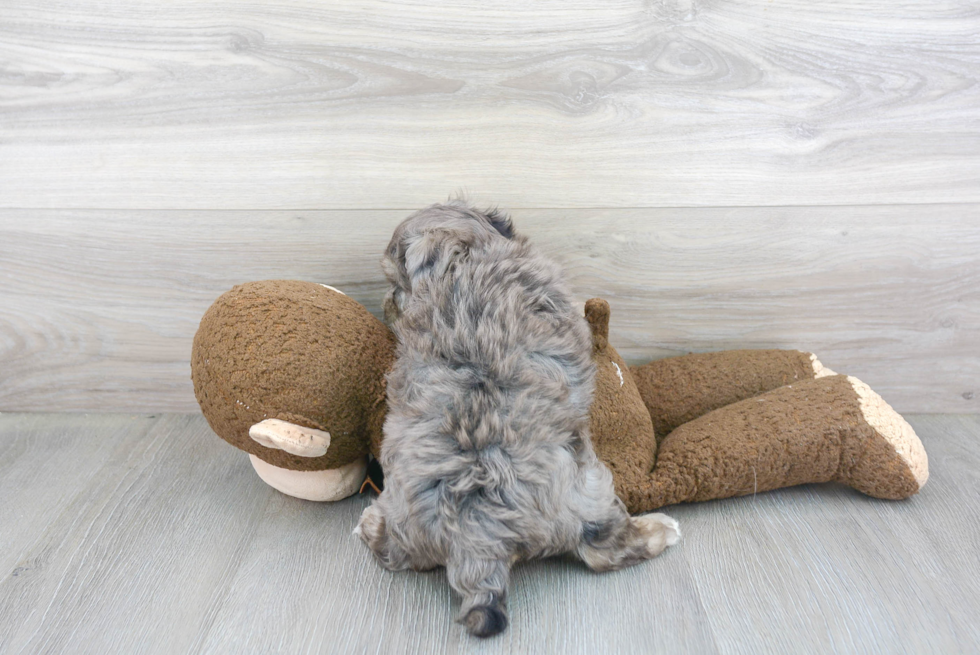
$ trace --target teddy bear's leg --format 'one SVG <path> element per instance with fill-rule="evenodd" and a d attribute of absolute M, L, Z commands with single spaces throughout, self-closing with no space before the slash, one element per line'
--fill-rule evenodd
<path fill-rule="evenodd" d="M 677 427 L 711 411 L 795 382 L 834 375 L 833 371 L 825 368 L 813 354 L 794 350 L 732 350 L 688 355 L 653 361 L 630 369 L 644 403 L 651 415 L 658 442 Z"/>
<path fill-rule="evenodd" d="M 838 481 L 876 498 L 901 499 L 916 494 L 928 479 L 928 462 L 925 450 L 910 425 L 868 386 L 856 378 L 840 375 L 801 381 L 713 411 L 675 429 L 661 442 L 656 467 L 635 493 L 630 512 L 647 511 L 669 504 L 744 495 L 798 484 Z"/>

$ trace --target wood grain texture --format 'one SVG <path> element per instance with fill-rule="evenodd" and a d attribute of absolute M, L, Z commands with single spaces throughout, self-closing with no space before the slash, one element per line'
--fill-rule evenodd
<path fill-rule="evenodd" d="M 57 459 L 44 461 L 36 469 L 20 458 L 9 465 L 25 481 L 10 504 L 26 517 L 13 523 L 20 531 L 9 534 L 4 524 L 4 551 L 19 554 L 18 561 L 0 572 L 0 651 L 7 653 L 117 652 L 193 652 L 215 619 L 209 608 L 223 593 L 241 560 L 235 554 L 248 543 L 271 493 L 240 474 L 250 470 L 247 460 L 228 461 L 216 455 L 214 436 L 200 416 L 132 417 L 97 416 L 91 418 L 69 415 L 36 417 L 0 417 L 0 443 L 14 436 L 23 422 L 36 422 L 26 439 L 36 449 L 56 448 Z M 51 493 L 80 472 L 89 475 L 88 484 L 74 494 L 49 500 Z"/>
<path fill-rule="evenodd" d="M 417 207 L 458 188 L 513 207 L 597 207 L 819 205 L 980 201 L 980 13 L 972 0 L 932 2 L 773 2 L 680 0 L 587 2 L 583 0 L 430 3 L 293 0 L 263 3 L 128 0 L 108 7 L 101 1 L 5 0 L 0 12 L 0 207 L 268 209 Z"/>
<path fill-rule="evenodd" d="M 862 378 L 900 411 L 980 412 L 980 205 L 921 206 L 619 210 L 519 210 L 513 219 L 545 252 L 563 263 L 577 297 L 604 296 L 612 305 L 611 341 L 632 364 L 687 352 L 745 348 L 795 348 L 817 352 L 828 367 Z M 393 228 L 409 211 L 262 212 L 0 210 L 0 410 L 69 411 L 197 411 L 188 374 L 191 340 L 203 313 L 215 298 L 238 282 L 274 278 L 311 280 L 339 287 L 378 315 L 385 286 L 377 260 Z"/>
<path fill-rule="evenodd" d="M 7 653 L 90 652 L 162 653 L 353 652 L 388 653 L 802 653 L 825 652 L 874 653 L 973 652 L 980 647 L 980 564 L 972 547 L 980 537 L 980 416 L 917 415 L 909 418 L 929 451 L 932 476 L 922 492 L 908 501 L 877 501 L 838 485 L 812 485 L 740 498 L 667 508 L 685 530 L 683 542 L 653 561 L 613 574 L 595 575 L 573 560 L 552 559 L 521 565 L 514 571 L 510 599 L 511 627 L 501 637 L 481 642 L 469 638 L 453 620 L 459 606 L 442 573 L 385 572 L 350 532 L 369 497 L 319 504 L 288 498 L 268 488 L 252 472 L 245 457 L 211 434 L 201 416 L 38 415 L 4 414 L 0 426 L 5 503 L 0 508 L 0 651 Z M 71 470 L 70 461 L 80 462 L 86 475 Z"/>
<path fill-rule="evenodd" d="M 136 420 L 132 417 L 120 415 L 107 416 L 98 422 L 98 437 L 92 424 L 66 415 L 43 415 L 37 414 L 15 419 L 0 418 L 0 497 L 3 501 L 0 505 L 0 571 L 13 573 L 14 577 L 26 575 L 45 563 L 31 558 L 29 551 L 39 540 L 51 536 L 47 534 L 48 526 L 65 519 L 69 507 L 85 501 L 78 499 L 93 485 L 93 480 L 108 460 L 118 459 L 120 447 L 127 449 L 132 446 L 132 442 L 146 437 L 153 420 Z M 50 480 L 53 484 L 37 485 L 39 479 Z M 4 635 L 0 633 L 0 653 L 3 649 Z"/>
<path fill-rule="evenodd" d="M 711 513 L 701 512 L 703 505 L 689 505 L 688 535 L 697 530 L 704 538 L 685 542 L 688 558 L 712 564 L 693 568 L 701 598 L 721 652 L 749 652 L 744 643 L 746 634 L 768 634 L 765 651 L 785 653 L 839 652 L 843 653 L 880 652 L 915 653 L 968 651 L 980 644 L 980 630 L 975 619 L 980 591 L 972 572 L 980 569 L 980 563 L 954 551 L 980 537 L 980 490 L 978 473 L 962 468 L 979 462 L 974 450 L 980 430 L 977 417 L 916 416 L 909 419 L 923 439 L 930 456 L 930 478 L 920 495 L 908 501 L 881 503 L 849 489 L 806 486 L 782 490 L 777 493 L 722 501 Z M 935 549 L 940 541 L 950 545 L 949 551 Z M 953 458 L 964 458 L 953 469 L 948 466 Z"/>

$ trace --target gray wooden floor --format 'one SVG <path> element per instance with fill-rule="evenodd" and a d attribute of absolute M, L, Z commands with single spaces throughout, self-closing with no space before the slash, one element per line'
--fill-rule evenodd
<path fill-rule="evenodd" d="M 519 566 L 512 579 L 511 628 L 499 638 L 481 643 L 468 638 L 452 620 L 458 605 L 441 572 L 393 574 L 380 569 L 350 532 L 369 497 L 357 497 L 333 504 L 317 504 L 284 497 L 257 480 L 244 456 L 214 437 L 200 415 L 2 414 L 0 424 L 0 653 L 522 652 L 593 653 L 605 652 L 736 653 L 779 652 L 975 652 L 980 646 L 980 558 L 976 557 L 980 534 L 980 416 L 920 415 L 909 417 L 930 453 L 931 478 L 921 495 L 905 502 L 876 501 L 837 486 L 807 486 L 752 497 L 670 508 L 686 533 L 683 542 L 660 558 L 626 571 L 596 576 L 574 561 L 550 560 Z"/>

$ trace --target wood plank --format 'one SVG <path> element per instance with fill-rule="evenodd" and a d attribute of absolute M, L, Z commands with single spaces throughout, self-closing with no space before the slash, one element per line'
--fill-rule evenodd
<path fill-rule="evenodd" d="M 459 601 L 449 590 L 444 573 L 386 572 L 350 532 L 370 498 L 357 496 L 337 503 L 310 503 L 283 496 L 261 484 L 243 457 L 211 434 L 201 416 L 25 415 L 0 415 L 1 483 L 11 480 L 0 519 L 0 546 L 22 554 L 20 562 L 0 561 L 0 651 L 15 652 L 241 653 L 246 652 L 708 653 L 773 652 L 971 652 L 980 647 L 980 564 L 972 547 L 980 536 L 980 416 L 909 416 L 929 451 L 932 477 L 921 493 L 905 502 L 879 501 L 836 485 L 811 485 L 741 498 L 675 506 L 666 510 L 680 521 L 685 539 L 658 559 L 619 573 L 596 575 L 571 560 L 544 560 L 516 567 L 511 588 L 511 626 L 501 637 L 486 641 L 471 640 L 453 620 Z M 62 497 L 50 491 L 75 474 L 58 467 L 67 461 L 102 462 L 80 494 Z M 9 531 L 11 517 L 25 517 L 32 529 Z"/>
<path fill-rule="evenodd" d="M 614 0 L 597 5 L 581 0 L 434 3 L 291 0 L 268 3 L 127 0 L 110 8 L 100 1 L 6 0 L 0 10 L 0 55 L 4 73 L 0 95 L 0 206 L 229 209 L 394 208 L 420 205 L 460 188 L 514 207 L 596 207 L 814 205 L 980 201 L 980 17 L 972 0 L 902 3 L 874 0 L 859 3 L 789 0 L 779 3 Z"/>
<path fill-rule="evenodd" d="M 498 640 L 476 644 L 454 622 L 460 602 L 450 590 L 443 570 L 422 574 L 407 572 L 393 574 L 381 568 L 362 544 L 350 534 L 369 498 L 364 497 L 322 506 L 280 496 L 268 507 L 263 523 L 216 618 L 215 625 L 203 647 L 203 653 L 282 652 L 460 652 L 595 653 L 608 649 L 625 653 L 646 642 L 654 652 L 675 652 L 685 647 L 708 653 L 715 651 L 689 572 L 678 555 L 670 554 L 652 563 L 626 571 L 597 577 L 577 562 L 553 560 L 518 566 L 511 582 L 510 627 Z M 245 626 L 240 630 L 228 630 L 226 626 Z M 633 600 L 623 604 L 624 594 Z"/>
<path fill-rule="evenodd" d="M 18 415 L 4 414 L 0 419 L 0 516 L 0 576 L 29 574 L 36 566 L 26 552 L 35 540 L 45 533 L 50 525 L 63 516 L 68 507 L 83 502 L 78 496 L 86 493 L 108 459 L 119 458 L 120 443 L 129 448 L 133 440 L 144 439 L 156 420 L 151 418 L 116 415 L 80 420 L 69 414 L 48 414 Z M 58 484 L 38 485 L 37 480 L 56 480 Z M 3 651 L 3 636 L 0 634 L 0 651 Z"/>
<path fill-rule="evenodd" d="M 91 482 L 74 497 L 56 498 L 48 488 L 61 489 L 62 479 L 74 476 L 69 463 L 66 471 L 34 466 L 24 457 L 11 464 L 24 483 L 24 492 L 12 499 L 17 512 L 44 518 L 27 522 L 33 531 L 17 530 L 3 537 L 21 557 L 14 567 L 0 569 L 0 650 L 7 652 L 191 652 L 213 623 L 215 603 L 225 592 L 266 503 L 275 492 L 257 481 L 246 458 L 216 438 L 200 416 L 122 417 L 130 429 L 118 431 L 119 416 L 66 416 L 55 421 L 76 424 L 77 439 L 65 439 L 62 429 L 53 429 L 30 440 L 57 445 L 60 459 L 73 458 L 81 465 L 88 463 Z M 4 416 L 0 422 L 1 444 L 20 417 Z M 91 462 L 108 447 L 112 454 L 96 465 Z"/>
<path fill-rule="evenodd" d="M 910 416 L 930 455 L 930 480 L 919 495 L 901 502 L 879 501 L 837 485 L 812 485 L 736 499 L 678 507 L 673 513 L 687 530 L 685 546 L 712 629 L 722 653 L 746 653 L 745 643 L 753 643 L 755 652 L 805 653 L 818 652 L 878 653 L 883 652 L 965 652 L 980 645 L 980 633 L 975 618 L 980 605 L 980 563 L 967 545 L 978 537 L 980 502 L 980 461 L 975 448 L 980 431 L 978 417 Z"/>
<path fill-rule="evenodd" d="M 604 296 L 613 306 L 611 341 L 632 364 L 685 352 L 746 348 L 795 348 L 817 352 L 828 367 L 862 378 L 900 411 L 980 412 L 980 285 L 978 205 L 925 206 L 575 210 L 519 210 L 514 220 L 545 252 L 563 263 L 577 297 Z M 191 340 L 203 313 L 214 299 L 236 283 L 273 278 L 313 280 L 338 286 L 378 315 L 385 286 L 377 260 L 394 227 L 410 211 L 262 212 L 0 210 L 0 410 L 67 411 L 197 411 L 188 374 Z"/>

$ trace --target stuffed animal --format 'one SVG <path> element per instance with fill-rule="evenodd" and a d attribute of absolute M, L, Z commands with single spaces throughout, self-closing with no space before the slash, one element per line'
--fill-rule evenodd
<path fill-rule="evenodd" d="M 805 483 L 837 481 L 876 498 L 899 499 L 916 494 L 929 477 L 926 452 L 909 424 L 862 381 L 826 370 L 814 355 L 797 351 L 741 350 L 681 356 L 629 368 L 608 341 L 609 304 L 599 298 L 586 302 L 585 313 L 593 334 L 593 354 L 597 367 L 596 390 L 591 412 L 591 435 L 597 455 L 612 470 L 618 495 L 633 514 L 675 503 L 731 497 Z M 194 340 L 191 365 L 195 394 L 213 431 L 248 454 L 261 479 L 287 494 L 312 500 L 338 500 L 357 492 L 364 480 L 369 454 L 378 457 L 386 408 L 384 379 L 394 360 L 395 343 L 392 332 L 358 303 L 330 286 L 294 281 L 266 281 L 239 285 L 220 297 L 205 314 Z"/>

